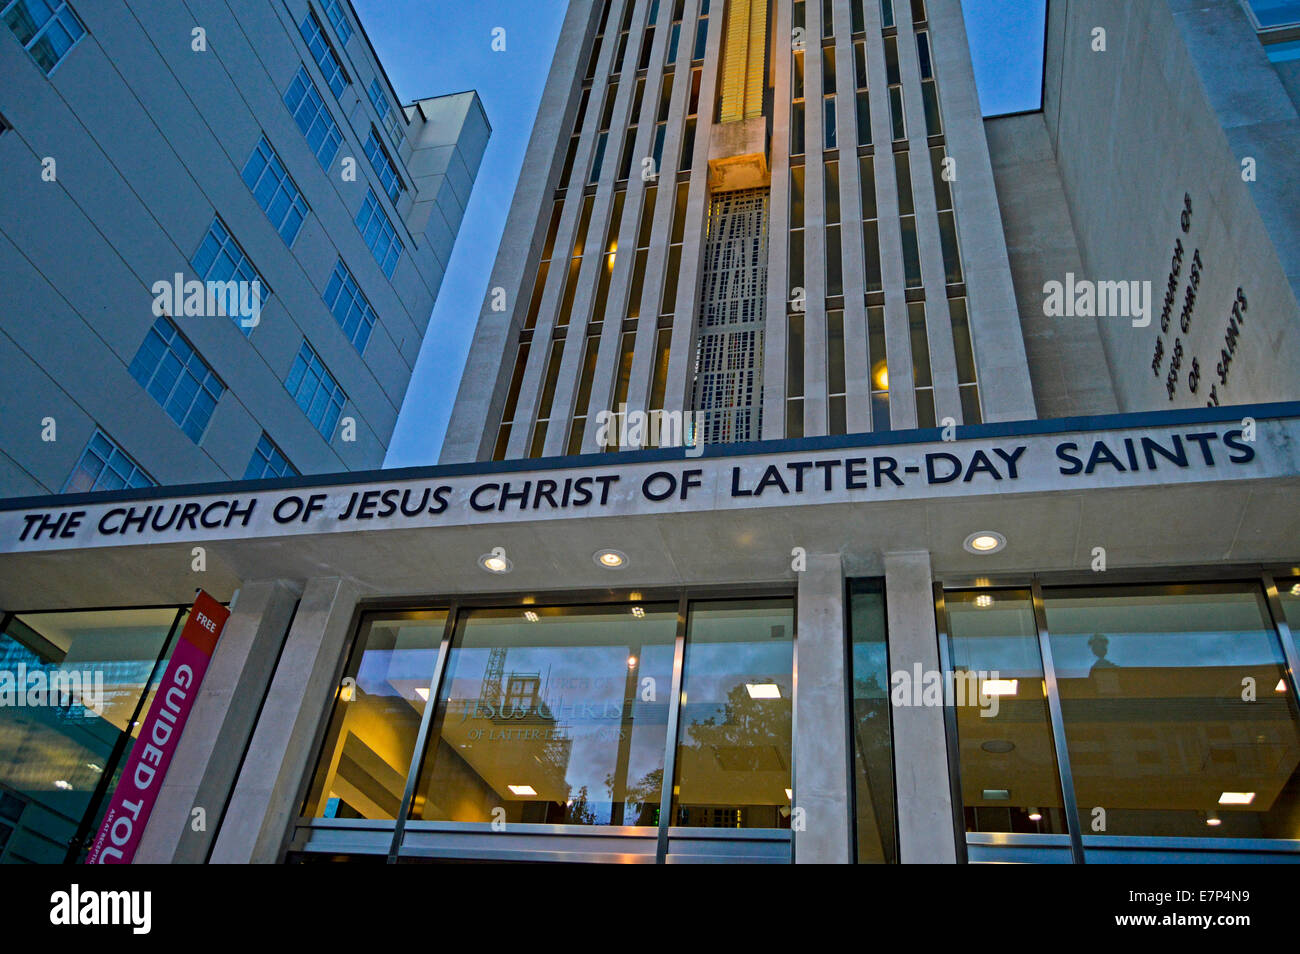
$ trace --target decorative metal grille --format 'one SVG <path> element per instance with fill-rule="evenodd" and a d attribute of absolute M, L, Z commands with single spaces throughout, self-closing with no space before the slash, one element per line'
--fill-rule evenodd
<path fill-rule="evenodd" d="M 706 443 L 730 443 L 757 440 L 761 435 L 761 394 L 764 310 L 766 292 L 768 195 L 766 188 L 728 192 L 715 196 L 710 205 L 705 246 L 699 338 L 697 342 L 693 395 L 694 410 L 703 412 L 703 438 Z"/>

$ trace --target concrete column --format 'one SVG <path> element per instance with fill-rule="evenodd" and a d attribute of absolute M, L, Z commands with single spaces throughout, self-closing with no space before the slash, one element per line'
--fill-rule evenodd
<path fill-rule="evenodd" d="M 234 789 L 211 856 L 212 863 L 276 863 L 297 806 L 296 801 L 316 740 L 318 727 L 333 691 L 340 658 L 346 645 L 359 592 L 355 582 L 334 578 L 308 580 Z"/>
<path fill-rule="evenodd" d="M 893 738 L 900 850 L 902 863 L 956 863 L 956 854 L 944 715 L 941 707 L 898 707 L 893 707 Z M 886 597 L 890 670 L 911 672 L 918 663 L 923 672 L 940 671 L 929 553 L 925 551 L 885 553 Z"/>
<path fill-rule="evenodd" d="M 798 576 L 797 679 L 793 756 L 794 768 L 794 806 L 804 812 L 805 829 L 793 832 L 795 863 L 849 863 L 852 859 L 850 784 L 848 675 L 846 671 L 844 588 L 840 554 L 809 555 L 807 569 Z"/>
<path fill-rule="evenodd" d="M 293 614 L 298 595 L 297 587 L 286 580 L 247 583 L 240 589 L 236 606 L 219 640 L 199 694 L 136 855 L 136 863 L 203 863 L 231 789 L 264 691 L 270 681 Z M 191 825 L 193 808 L 202 808 L 206 815 L 206 831 L 194 831 Z"/>

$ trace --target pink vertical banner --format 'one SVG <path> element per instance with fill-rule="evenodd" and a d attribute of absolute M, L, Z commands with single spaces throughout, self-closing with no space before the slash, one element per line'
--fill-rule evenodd
<path fill-rule="evenodd" d="M 200 590 L 136 740 L 110 800 L 100 828 L 86 860 L 86 864 L 128 864 L 132 861 L 207 669 L 218 638 L 229 616 L 229 610 L 204 591 Z"/>

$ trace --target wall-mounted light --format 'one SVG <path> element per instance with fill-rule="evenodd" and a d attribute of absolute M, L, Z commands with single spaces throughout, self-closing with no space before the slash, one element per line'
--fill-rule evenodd
<path fill-rule="evenodd" d="M 1028 810 L 1028 819 L 1035 822 L 1041 821 L 1043 816 L 1037 807 L 1030 807 Z"/>
<path fill-rule="evenodd" d="M 1221 825 L 1222 821 L 1215 811 L 1208 811 L 1206 814 L 1206 825 L 1212 827 L 1217 827 Z"/>

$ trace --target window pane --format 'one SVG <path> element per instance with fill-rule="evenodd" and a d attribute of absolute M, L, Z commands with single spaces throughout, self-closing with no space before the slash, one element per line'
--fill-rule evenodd
<path fill-rule="evenodd" d="M 11 674 L 10 702 L 0 707 L 0 860 L 6 863 L 61 863 L 105 772 L 113 774 L 131 745 L 112 763 L 113 750 L 129 730 L 143 695 L 148 703 L 148 683 L 177 616 L 176 608 L 30 614 L 14 617 L 0 638 L 0 671 Z M 56 677 L 81 690 L 64 698 L 61 691 L 34 693 L 39 681 L 53 688 Z M 24 694 L 23 705 L 12 698 L 15 687 Z M 18 673 L 25 673 L 25 683 L 19 686 Z"/>
<path fill-rule="evenodd" d="M 789 599 L 701 602 L 690 608 L 682 691 L 681 726 L 677 747 L 672 825 L 693 827 L 788 828 L 790 821 L 793 637 L 793 602 Z"/>
<path fill-rule="evenodd" d="M 889 704 L 890 673 L 888 664 L 884 597 L 882 583 L 872 580 L 849 581 L 852 679 L 852 702 L 851 725 L 853 736 L 856 804 L 857 858 L 858 863 L 897 863 L 894 800 L 893 762 Z"/>
<path fill-rule="evenodd" d="M 962 798 L 967 831 L 1063 833 L 1067 830 L 1045 695 L 1043 669 L 1029 592 L 1020 589 L 946 592 L 954 706 L 957 720 Z"/>
<path fill-rule="evenodd" d="M 1253 582 L 1185 586 L 1144 586 L 1046 590 L 1044 600 L 1079 811 L 1088 832 L 1097 807 L 1105 809 L 1105 834 L 1295 839 L 1300 836 L 1300 719 L 1287 685 L 1281 646 L 1269 619 L 1261 587 Z"/>
<path fill-rule="evenodd" d="M 303 813 L 305 817 L 395 819 L 399 811 L 419 728 L 429 694 L 446 617 L 446 610 L 367 618 L 363 625 L 335 702 L 326 738 Z"/>
<path fill-rule="evenodd" d="M 503 808 L 506 822 L 523 823 L 656 825 L 658 821 L 677 620 L 675 603 L 626 606 L 534 607 L 468 611 L 460 616 L 419 777 L 411 818 L 468 822 L 492 822 L 495 808 Z"/>

